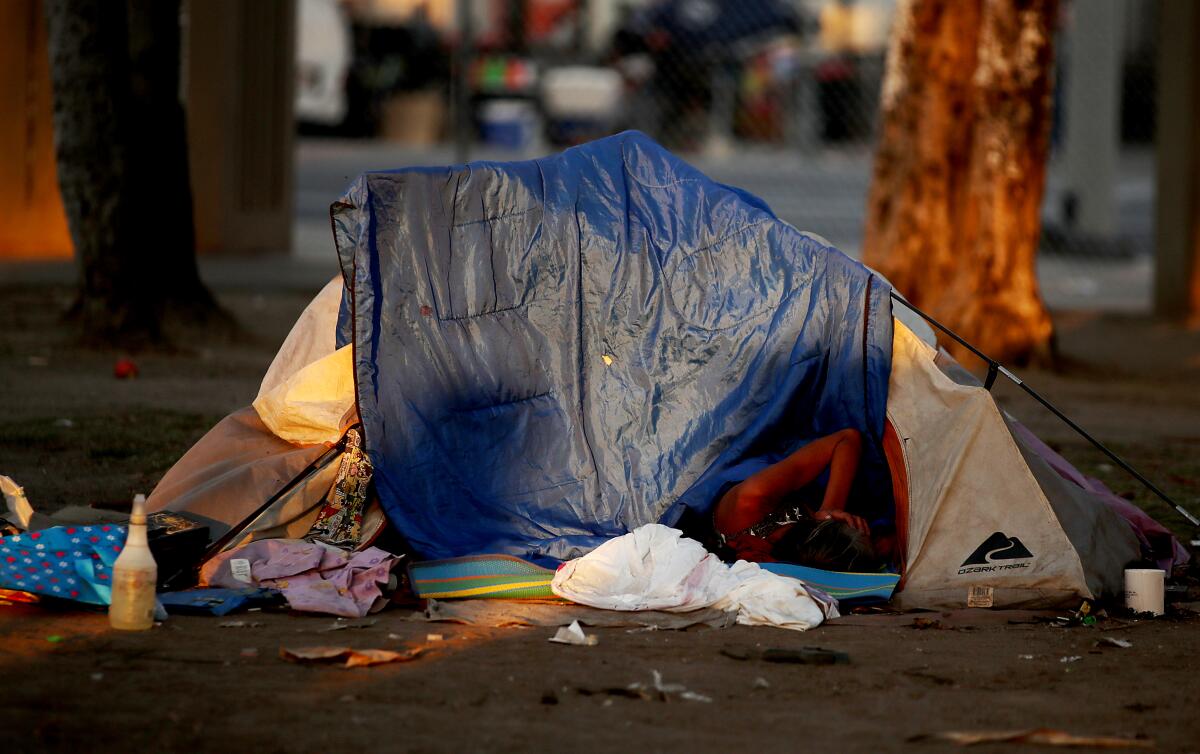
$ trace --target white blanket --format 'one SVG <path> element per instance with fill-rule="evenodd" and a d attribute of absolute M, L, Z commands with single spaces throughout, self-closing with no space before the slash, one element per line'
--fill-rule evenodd
<path fill-rule="evenodd" d="M 768 572 L 753 563 L 740 561 L 729 567 L 697 542 L 683 537 L 681 531 L 652 523 L 606 543 L 581 558 L 562 564 L 550 585 L 556 595 L 584 605 L 613 610 L 660 610 L 681 612 L 710 607 L 737 613 L 737 622 L 746 625 L 772 625 L 799 631 L 819 625 L 824 619 L 838 617 L 836 603 L 815 599 L 801 581 Z"/>

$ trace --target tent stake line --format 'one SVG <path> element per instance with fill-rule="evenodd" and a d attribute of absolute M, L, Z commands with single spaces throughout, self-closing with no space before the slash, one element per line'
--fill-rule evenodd
<path fill-rule="evenodd" d="M 1095 438 L 1000 363 L 991 358 L 953 331 L 908 301 L 902 296 L 893 290 L 891 294 L 893 300 L 909 309 L 987 363 L 988 372 L 984 387 L 990 391 L 998 374 L 1006 377 L 1065 423 L 1160 498 L 1169 504 L 1194 526 L 1200 526 L 1200 519 L 1176 502 L 1131 465 Z"/>

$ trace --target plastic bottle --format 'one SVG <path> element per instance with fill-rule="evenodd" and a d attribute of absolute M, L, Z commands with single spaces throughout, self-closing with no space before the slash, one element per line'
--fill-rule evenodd
<path fill-rule="evenodd" d="M 144 630 L 150 628 L 154 621 L 157 565 L 148 546 L 145 507 L 145 495 L 139 493 L 134 499 L 125 546 L 113 566 L 112 589 L 112 599 L 109 611 L 109 623 L 114 628 L 124 630 Z"/>

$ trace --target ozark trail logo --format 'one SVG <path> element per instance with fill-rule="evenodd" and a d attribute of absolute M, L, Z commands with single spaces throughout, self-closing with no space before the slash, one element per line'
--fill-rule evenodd
<path fill-rule="evenodd" d="M 1034 556 L 1017 537 L 1010 537 L 1001 532 L 994 532 L 963 562 L 958 571 L 959 575 L 971 573 L 982 573 L 1030 567 L 1028 560 Z M 1000 562 L 1002 561 L 1023 561 L 1021 562 Z"/>

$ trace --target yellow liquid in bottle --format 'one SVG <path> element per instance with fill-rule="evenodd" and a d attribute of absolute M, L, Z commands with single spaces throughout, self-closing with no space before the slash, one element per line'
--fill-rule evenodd
<path fill-rule="evenodd" d="M 147 630 L 153 625 L 156 600 L 157 565 L 148 546 L 144 495 L 137 495 L 134 500 L 126 542 L 112 569 L 112 597 L 109 612 L 109 622 L 113 628 L 123 630 Z"/>
<path fill-rule="evenodd" d="M 154 624 L 156 569 L 150 570 L 120 569 L 116 566 L 113 571 L 112 603 L 109 610 L 109 622 L 113 628 L 123 630 L 147 630 Z"/>

